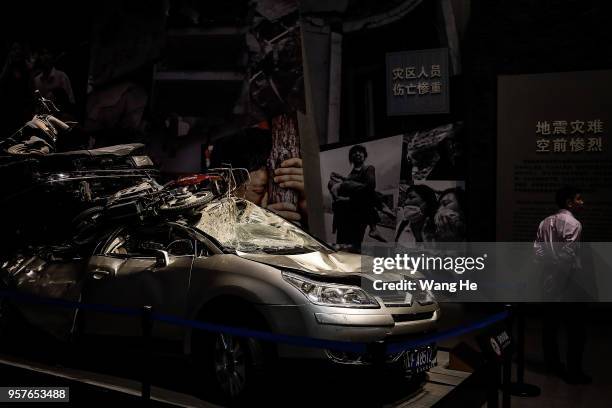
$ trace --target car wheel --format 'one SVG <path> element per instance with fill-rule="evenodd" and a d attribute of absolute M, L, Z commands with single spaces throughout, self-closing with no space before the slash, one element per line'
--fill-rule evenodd
<path fill-rule="evenodd" d="M 248 346 L 244 340 L 228 334 L 217 333 L 215 336 L 212 359 L 214 367 L 214 375 L 217 383 L 223 395 L 231 400 L 239 399 L 246 392 L 249 378 L 252 373 L 248 367 L 249 363 L 248 352 Z"/>
<path fill-rule="evenodd" d="M 245 401 L 266 377 L 268 365 L 272 364 L 273 357 L 275 353 L 272 346 L 251 338 L 240 337 L 223 333 L 194 332 L 192 340 L 194 371 L 194 391 L 205 399 L 212 399 L 224 404 L 235 405 Z M 233 316 L 243 316 L 239 319 L 204 319 L 207 321 L 230 326 L 266 330 L 257 321 L 257 317 L 245 318 L 247 313 L 232 313 Z"/>

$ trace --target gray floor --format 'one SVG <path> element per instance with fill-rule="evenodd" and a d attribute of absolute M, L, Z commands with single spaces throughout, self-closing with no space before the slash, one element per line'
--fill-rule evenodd
<path fill-rule="evenodd" d="M 25 369 L 36 375 L 30 376 L 29 381 L 49 381 L 47 375 L 71 381 L 61 386 L 68 386 L 72 394 L 82 383 L 115 392 L 114 397 L 119 401 L 124 401 L 124 395 L 140 397 L 141 385 L 138 381 L 88 371 L 48 365 L 5 355 L 0 355 L 0 367 L 6 370 L 8 367 Z M 442 351 L 438 352 L 438 366 L 431 369 L 428 375 L 428 379 L 420 389 L 410 392 L 385 406 L 408 408 L 424 408 L 431 407 L 447 395 L 458 385 L 468 377 L 469 373 L 447 369 L 449 356 L 447 352 Z M 219 406 L 199 399 L 193 396 L 160 387 L 153 386 L 151 390 L 152 400 L 170 405 L 188 408 L 222 408 Z M 23 386 L 30 385 L 24 382 Z"/>
<path fill-rule="evenodd" d="M 558 407 L 586 407 L 584 408 L 612 407 L 612 361 L 610 348 L 612 344 L 612 314 L 606 309 L 601 309 L 589 314 L 589 332 L 584 362 L 585 370 L 594 377 L 594 383 L 587 386 L 574 386 L 565 384 L 562 380 L 548 374 L 542 369 L 541 346 L 541 320 L 536 317 L 528 318 L 526 326 L 526 381 L 540 387 L 543 393 L 537 398 L 521 398 L 513 397 L 512 407 L 535 407 L 539 408 Z M 397 398 L 382 404 L 383 406 L 426 407 L 433 405 L 467 377 L 467 373 L 447 369 L 448 361 L 448 353 L 440 352 L 438 366 L 429 373 L 429 382 L 420 389 L 398 394 Z M 59 367 L 48 367 L 43 364 L 37 364 L 4 357 L 7 363 L 41 373 L 57 374 L 58 369 L 63 378 L 84 383 L 103 387 L 113 391 L 138 396 L 140 383 L 130 380 Z M 447 304 L 443 306 L 442 330 L 473 321 L 492 313 L 475 305 L 468 307 Z M 203 407 L 212 405 L 186 394 L 154 386 L 151 393 L 159 401 L 170 402 L 187 407 Z M 461 341 L 473 344 L 473 332 L 463 337 L 441 342 L 440 346 L 451 348 Z M 563 340 L 560 345 L 564 347 Z"/>
<path fill-rule="evenodd" d="M 527 382 L 539 386 L 542 392 L 541 396 L 537 398 L 513 398 L 511 407 L 528 408 L 534 407 L 569 408 L 589 408 L 612 407 L 612 327 L 609 322 L 596 319 L 591 319 L 588 326 L 588 336 L 584 362 L 585 371 L 593 377 L 593 384 L 587 385 L 568 385 L 562 380 L 546 373 L 541 368 L 541 352 L 540 322 L 536 319 L 528 319 L 527 324 L 526 356 L 527 366 L 525 377 Z"/>

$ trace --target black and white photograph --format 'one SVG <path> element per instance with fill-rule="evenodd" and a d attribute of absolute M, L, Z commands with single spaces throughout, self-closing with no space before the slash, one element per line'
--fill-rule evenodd
<path fill-rule="evenodd" d="M 397 211 L 397 225 L 394 240 L 397 244 L 406 247 L 416 246 L 420 243 L 443 242 L 464 242 L 466 238 L 465 203 L 465 183 L 461 181 L 426 181 L 413 184 L 400 184 Z"/>
<path fill-rule="evenodd" d="M 463 132 L 463 124 L 459 122 L 447 124 L 430 129 L 417 131 L 405 134 L 403 139 L 401 181 L 407 184 L 424 180 L 464 180 L 466 166 L 465 162 Z"/>
<path fill-rule="evenodd" d="M 320 158 L 325 217 L 326 241 L 348 250 L 360 250 L 362 242 L 392 242 L 396 225 L 395 210 L 399 188 L 402 135 L 334 149 L 321 152 Z"/>

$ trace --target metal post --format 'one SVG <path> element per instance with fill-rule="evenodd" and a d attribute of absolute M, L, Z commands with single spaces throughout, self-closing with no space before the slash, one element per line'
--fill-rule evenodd
<path fill-rule="evenodd" d="M 502 371 L 502 408 L 510 408 L 511 404 L 511 377 L 512 357 L 511 353 L 507 353 L 509 354 L 503 358 Z"/>
<path fill-rule="evenodd" d="M 151 371 L 152 351 L 151 342 L 153 322 L 152 315 L 152 306 L 143 306 L 141 312 L 142 344 L 143 347 L 142 360 L 140 365 L 142 370 L 141 376 L 142 380 L 141 396 L 143 405 L 150 405 L 151 401 Z"/>
<path fill-rule="evenodd" d="M 524 384 L 524 375 L 525 365 L 524 361 L 525 355 L 525 320 L 523 312 L 517 314 L 517 384 Z"/>
<path fill-rule="evenodd" d="M 384 380 L 384 371 L 386 356 L 386 343 L 383 341 L 376 341 L 378 342 L 371 343 L 367 345 L 367 353 L 370 355 L 374 372 L 374 378 L 373 387 L 376 389 L 383 384 Z"/>
<path fill-rule="evenodd" d="M 501 356 L 502 360 L 501 372 L 502 378 L 501 377 L 502 400 L 502 408 L 510 408 L 511 404 L 511 387 L 512 363 L 514 346 L 512 340 L 511 345 L 507 351 L 503 351 Z M 514 325 L 514 311 L 511 304 L 505 305 L 505 309 L 508 313 L 508 316 L 506 320 L 506 330 L 510 338 L 514 339 L 513 331 Z"/>
<path fill-rule="evenodd" d="M 540 388 L 534 385 L 525 383 L 524 381 L 525 361 L 525 317 L 521 306 L 515 308 L 516 312 L 515 313 L 517 325 L 517 381 L 511 384 L 511 394 L 516 396 L 525 397 L 536 397 L 540 395 Z"/>
<path fill-rule="evenodd" d="M 376 342 L 368 344 L 368 351 L 372 358 L 373 365 L 378 366 L 384 365 L 386 353 L 386 345 L 384 341 L 381 340 Z"/>
<path fill-rule="evenodd" d="M 500 384 L 500 365 L 497 359 L 491 358 L 487 361 L 486 370 L 487 378 L 486 378 L 488 390 L 487 393 L 487 408 L 499 408 L 499 394 L 498 392 Z"/>

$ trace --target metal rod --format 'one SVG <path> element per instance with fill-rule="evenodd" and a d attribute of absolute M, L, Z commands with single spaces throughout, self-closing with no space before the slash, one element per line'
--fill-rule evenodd
<path fill-rule="evenodd" d="M 151 371 L 150 362 L 152 361 L 151 348 L 151 341 L 153 321 L 152 316 L 152 306 L 143 306 L 141 313 L 141 321 L 142 335 L 143 349 L 141 365 L 142 373 L 141 372 L 142 383 L 141 394 L 143 405 L 150 405 L 151 399 Z"/>
<path fill-rule="evenodd" d="M 509 352 L 507 356 L 504 357 L 502 368 L 502 408 L 510 408 L 511 404 L 511 376 L 512 356 Z"/>
<path fill-rule="evenodd" d="M 499 408 L 499 393 L 498 393 L 500 382 L 500 373 L 501 367 L 498 360 L 492 357 L 487 363 L 486 369 L 487 377 L 487 384 L 488 388 L 487 395 L 487 408 Z"/>
<path fill-rule="evenodd" d="M 524 384 L 525 358 L 525 319 L 524 314 L 520 310 L 516 317 L 517 319 L 517 384 Z"/>

